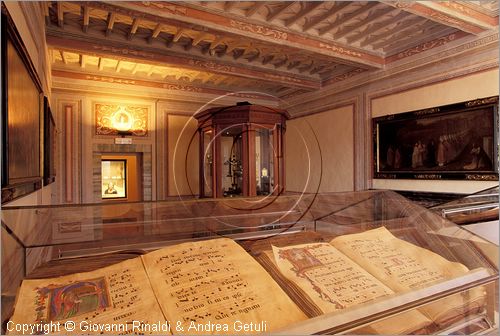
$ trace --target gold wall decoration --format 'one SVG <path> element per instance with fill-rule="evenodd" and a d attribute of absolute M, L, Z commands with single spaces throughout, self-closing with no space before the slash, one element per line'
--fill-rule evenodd
<path fill-rule="evenodd" d="M 132 135 L 137 136 L 147 136 L 148 132 L 148 108 L 143 106 L 112 104 L 105 104 L 97 103 L 94 105 L 95 115 L 96 135 L 117 135 L 123 132 L 128 132 Z"/>

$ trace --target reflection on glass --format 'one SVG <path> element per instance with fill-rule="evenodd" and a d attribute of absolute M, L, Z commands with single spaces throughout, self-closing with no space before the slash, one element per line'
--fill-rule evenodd
<path fill-rule="evenodd" d="M 126 185 L 126 160 L 102 160 L 101 163 L 102 185 L 102 199 L 119 198 L 127 198 Z"/>
<path fill-rule="evenodd" d="M 204 161 L 204 166 L 203 170 L 204 174 L 204 197 L 212 197 L 213 165 L 213 144 L 211 143 L 212 139 L 212 135 L 213 133 L 211 129 L 207 131 L 203 132 L 203 139 Z"/>
<path fill-rule="evenodd" d="M 224 130 L 221 135 L 221 152 L 220 150 L 221 159 L 224 164 L 222 175 L 222 189 L 224 197 L 228 197 L 241 196 L 243 193 L 242 187 L 243 181 L 242 158 L 242 137 L 243 135 L 241 126 L 235 126 Z"/>
<path fill-rule="evenodd" d="M 270 195 L 273 191 L 273 173 L 274 169 L 273 154 L 273 146 L 272 142 L 273 138 L 273 131 L 270 129 L 261 128 L 256 130 L 255 145 L 256 189 L 256 195 Z"/>

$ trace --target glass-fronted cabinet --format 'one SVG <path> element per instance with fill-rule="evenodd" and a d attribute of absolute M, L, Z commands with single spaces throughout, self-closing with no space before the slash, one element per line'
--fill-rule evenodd
<path fill-rule="evenodd" d="M 227 197 L 279 195 L 284 189 L 285 184 L 284 175 L 284 140 L 285 124 L 289 116 L 288 111 L 243 102 L 233 106 L 213 108 L 200 112 L 194 116 L 198 121 L 198 127 L 200 139 L 200 197 Z"/>
<path fill-rule="evenodd" d="M 243 149 L 243 128 L 240 124 L 235 126 L 230 126 L 224 129 L 220 135 L 220 140 L 219 162 L 223 164 L 224 166 L 221 177 L 221 185 L 224 197 L 243 196 L 243 170 L 242 161 L 243 157 L 242 153 Z"/>
<path fill-rule="evenodd" d="M 272 194 L 273 191 L 271 186 L 274 182 L 274 158 L 273 129 L 260 128 L 256 130 L 256 136 L 255 140 L 256 142 L 255 153 L 256 175 L 256 195 L 265 195 Z"/>
<path fill-rule="evenodd" d="M 200 142 L 200 155 L 202 159 L 200 164 L 203 168 L 200 171 L 200 184 L 203 184 L 203 186 L 200 190 L 200 197 L 211 197 L 212 195 L 214 174 L 213 173 L 213 131 L 209 129 L 202 132 L 202 138 Z"/>

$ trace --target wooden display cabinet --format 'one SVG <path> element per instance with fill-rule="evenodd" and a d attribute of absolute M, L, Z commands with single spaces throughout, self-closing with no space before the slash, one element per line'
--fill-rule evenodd
<path fill-rule="evenodd" d="M 286 110 L 272 108 L 243 102 L 233 106 L 211 108 L 194 115 L 198 122 L 198 128 L 200 143 L 200 197 L 228 197 L 277 195 L 283 192 L 285 185 L 284 136 L 286 125 L 286 121 L 290 116 Z"/>

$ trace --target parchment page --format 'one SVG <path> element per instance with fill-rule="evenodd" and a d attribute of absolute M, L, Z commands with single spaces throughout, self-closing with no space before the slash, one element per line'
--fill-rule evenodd
<path fill-rule="evenodd" d="M 333 312 L 357 305 L 370 302 L 378 298 L 393 294 L 394 292 L 328 243 L 312 243 L 281 248 L 273 247 L 274 256 L 277 266 L 284 276 L 300 287 L 319 308 L 325 313 Z M 365 332 L 375 332 L 385 334 L 404 333 L 421 329 L 432 322 L 416 311 L 410 311 L 402 314 L 395 318 L 391 318 L 381 323 L 373 323 Z"/>
<path fill-rule="evenodd" d="M 166 321 L 156 300 L 140 258 L 135 258 L 91 272 L 81 273 L 55 278 L 23 281 L 18 296 L 13 316 L 6 329 L 13 334 L 21 334 L 42 333 L 47 330 L 50 334 L 66 334 L 70 333 L 81 334 L 122 334 L 141 333 L 166 334 L 170 333 Z M 17 329 L 23 327 L 22 331 Z"/>
<path fill-rule="evenodd" d="M 406 291 L 424 287 L 463 275 L 469 271 L 464 265 L 456 262 L 451 262 L 431 251 L 417 246 L 395 237 L 384 227 L 371 230 L 357 234 L 352 234 L 338 237 L 332 240 L 331 244 L 348 256 L 381 281 L 396 292 Z M 419 309 L 439 324 L 469 310 L 476 310 L 484 304 L 484 289 L 476 288 L 468 291 L 466 295 L 455 295 L 446 299 L 440 300 L 439 304 L 425 306 Z"/>
<path fill-rule="evenodd" d="M 257 262 L 236 243 L 229 239 L 223 238 L 198 242 L 181 244 L 153 252 L 142 256 L 154 290 L 164 311 L 172 324 L 176 326 L 173 330 L 174 333 L 188 334 L 209 334 L 268 333 L 307 318 L 300 310 Z"/>

